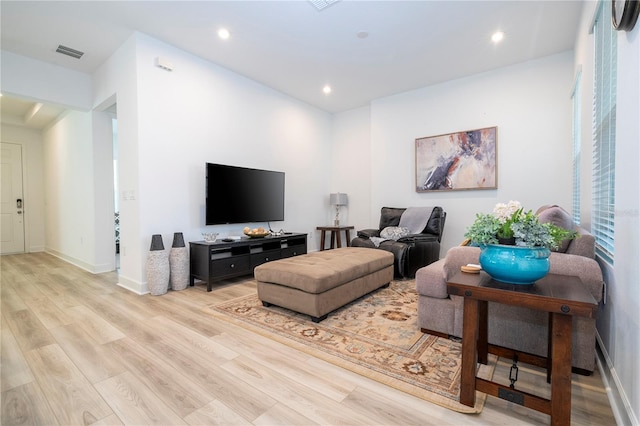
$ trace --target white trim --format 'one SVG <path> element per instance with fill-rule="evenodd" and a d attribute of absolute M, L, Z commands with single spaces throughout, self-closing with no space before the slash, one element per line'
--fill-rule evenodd
<path fill-rule="evenodd" d="M 139 295 L 143 295 L 149 293 L 150 293 L 146 282 L 142 283 L 128 278 L 120 275 L 119 280 L 117 284 L 118 286 L 133 292 Z"/>
<path fill-rule="evenodd" d="M 611 359 L 608 354 L 598 332 L 596 330 L 596 338 L 599 350 L 598 355 L 596 359 L 598 368 L 600 373 L 615 420 L 617 425 L 636 425 L 640 424 L 634 414 L 628 397 L 625 392 L 616 370 Z"/>
<path fill-rule="evenodd" d="M 48 248 L 45 248 L 44 251 L 49 254 L 67 262 L 84 270 L 93 274 L 97 274 L 101 273 L 110 272 L 115 270 L 115 264 L 107 264 L 95 265 L 88 263 L 76 258 L 64 254 L 56 250 Z"/>
<path fill-rule="evenodd" d="M 601 6 L 603 2 L 603 0 L 598 0 L 596 7 L 595 7 L 590 21 L 589 30 L 588 34 L 593 34 L 594 32 L 594 28 L 598 15 Z"/>
<path fill-rule="evenodd" d="M 580 81 L 581 83 L 582 71 L 582 64 L 579 64 L 574 75 L 574 82 L 571 90 L 570 97 L 571 98 L 575 97 L 576 91 L 580 88 L 579 85 Z"/>

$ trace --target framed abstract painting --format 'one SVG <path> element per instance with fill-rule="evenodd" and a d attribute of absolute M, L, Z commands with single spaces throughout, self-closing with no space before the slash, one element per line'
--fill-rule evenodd
<path fill-rule="evenodd" d="M 497 126 L 479 129 L 419 138 L 415 140 L 416 178 L 416 192 L 462 190 L 497 189 Z"/>

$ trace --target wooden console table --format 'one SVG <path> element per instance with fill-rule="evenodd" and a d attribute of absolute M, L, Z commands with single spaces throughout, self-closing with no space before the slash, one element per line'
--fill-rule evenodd
<path fill-rule="evenodd" d="M 460 403 L 474 407 L 476 390 L 501 398 L 550 415 L 552 425 L 569 425 L 571 417 L 571 387 L 572 315 L 595 318 L 598 306 L 595 300 L 578 277 L 550 274 L 531 285 L 514 285 L 497 282 L 484 272 L 477 274 L 467 274 L 459 271 L 447 284 L 448 294 L 464 297 L 461 382 Z M 476 377 L 476 362 L 486 364 L 488 355 L 491 349 L 487 341 L 488 301 L 549 312 L 549 347 L 547 359 L 527 354 L 531 358 L 540 358 L 547 369 L 547 378 L 551 383 L 551 396 L 549 400 L 500 384 Z"/>
<path fill-rule="evenodd" d="M 320 250 L 325 250 L 325 238 L 326 232 L 331 231 L 331 236 L 330 249 L 339 248 L 342 246 L 341 242 L 340 231 L 345 231 L 346 242 L 346 246 L 349 247 L 351 242 L 350 234 L 350 230 L 354 229 L 354 226 L 319 226 L 315 229 L 321 231 L 321 237 Z"/>

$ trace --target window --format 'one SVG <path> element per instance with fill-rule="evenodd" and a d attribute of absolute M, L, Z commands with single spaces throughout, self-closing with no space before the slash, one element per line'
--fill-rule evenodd
<path fill-rule="evenodd" d="M 573 111 L 573 127 L 572 131 L 573 145 L 573 194 L 572 199 L 573 221 L 579 226 L 581 221 L 580 212 L 580 195 L 581 173 L 580 162 L 581 140 L 581 84 L 582 70 L 577 73 L 572 97 Z"/>
<path fill-rule="evenodd" d="M 615 196 L 615 160 L 616 112 L 617 37 L 611 25 L 611 1 L 601 2 L 593 29 L 595 42 L 593 118 L 594 145 L 593 162 L 593 181 L 592 186 L 593 200 L 593 210 L 592 231 L 596 240 L 596 253 L 613 265 L 614 251 L 614 218 Z"/>

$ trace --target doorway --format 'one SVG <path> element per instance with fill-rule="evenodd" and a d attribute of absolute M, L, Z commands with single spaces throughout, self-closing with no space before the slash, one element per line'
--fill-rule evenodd
<path fill-rule="evenodd" d="M 0 149 L 0 172 L 1 178 L 0 187 L 0 254 L 20 253 L 24 253 L 25 247 L 24 210 L 22 154 L 22 146 L 18 144 L 8 143 L 2 142 Z"/>
<path fill-rule="evenodd" d="M 116 254 L 115 252 L 116 259 L 115 266 L 118 273 L 120 269 L 120 223 L 119 200 L 119 179 L 118 156 L 118 141 L 117 120 L 117 116 L 114 115 L 112 119 L 113 147 L 113 173 L 114 179 L 113 186 L 114 190 L 113 194 L 114 200 L 114 225 Z M 113 108 L 115 115 L 115 104 Z"/>

